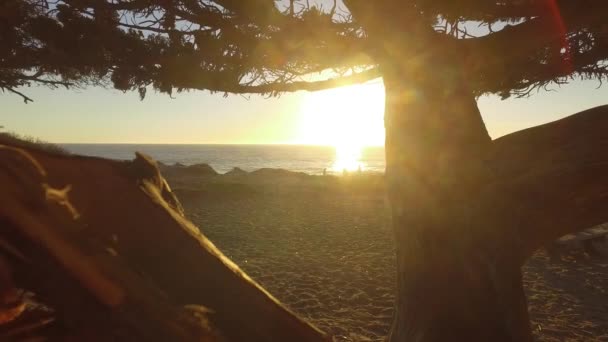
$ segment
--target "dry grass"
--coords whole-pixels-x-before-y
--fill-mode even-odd
[[[66,155],[70,153],[63,148],[55,144],[50,143],[34,137],[21,135],[13,132],[0,132],[0,144],[9,145],[22,148],[32,149],[44,151],[53,153],[58,154],[62,154]]]

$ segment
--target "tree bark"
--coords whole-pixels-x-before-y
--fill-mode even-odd
[[[434,62],[432,68],[413,70],[394,62],[383,67],[386,96],[386,149],[388,189],[393,211],[393,222],[397,244],[398,276],[398,297],[391,341],[491,340],[496,341],[528,341],[532,340],[520,268],[536,249],[565,234],[579,231],[608,221],[608,191],[606,153],[608,149],[608,139],[604,133],[608,123],[608,106],[597,107],[558,121],[512,134],[492,142],[488,137],[475,102],[456,66],[451,66],[446,60]]]
[[[291,312],[250,278],[223,254],[185,217],[154,162],[140,154],[133,162],[121,162],[89,157],[65,156],[32,149],[27,151],[0,146],[0,216],[0,253],[7,242],[33,262],[19,269],[16,284],[25,283],[65,318],[67,327],[76,329],[86,323],[112,336],[112,327],[119,327],[125,339],[169,341],[214,340],[214,332],[231,341],[327,341],[329,337]],[[193,305],[211,309],[205,312],[212,332],[189,320],[182,322],[181,316],[192,318]]]
[[[386,92],[386,171],[397,248],[398,290],[395,316],[390,341],[532,341],[521,277],[521,270],[513,251],[517,251],[517,239],[510,239],[505,233],[512,222],[507,215],[508,202],[496,194],[484,192],[485,188],[495,181],[494,174],[488,164],[491,142],[482,120],[473,95],[464,82],[463,69],[445,60],[427,56],[412,68],[411,64],[389,59],[381,64]]]
[[[356,20],[361,22],[372,40],[378,42],[373,58],[379,63],[385,86],[386,172],[397,251],[397,297],[395,315],[390,337],[391,342],[420,341],[532,341],[519,261],[519,241],[508,234],[510,225],[516,222],[508,213],[509,201],[499,193],[484,190],[497,181],[488,161],[491,150],[491,141],[477,107],[473,92],[467,86],[466,57],[451,38],[436,33],[418,14],[416,8],[397,2],[373,3],[356,0],[347,0],[346,4]]]
[[[522,282],[521,266],[536,248],[565,232],[586,228],[605,216],[596,214],[608,201],[606,186],[597,186],[584,178],[596,179],[606,166],[598,159],[589,158],[594,150],[587,142],[582,160],[573,149],[559,161],[563,164],[538,164],[536,160],[545,152],[554,157],[570,145],[549,148],[560,130],[557,126],[491,142],[482,120],[473,93],[467,86],[467,79],[474,81],[479,59],[462,48],[463,42],[437,33],[421,17],[414,5],[391,1],[370,3],[362,0],[344,0],[350,11],[376,45],[372,52],[383,76],[386,93],[386,174],[397,248],[398,290],[394,321],[390,341],[533,341]],[[534,145],[528,150],[521,146],[527,143]],[[574,195],[582,192],[586,194],[581,198]],[[570,162],[577,165],[564,168]],[[563,214],[554,216],[556,210]],[[536,149],[537,153],[525,153]]]
[[[503,193],[508,192],[512,200],[512,212],[518,211],[519,222],[511,228],[511,234],[519,236],[522,249],[520,265],[537,249],[560,236],[608,222],[608,158],[608,137],[605,133],[608,129],[608,105],[586,110],[554,122],[517,132],[495,140],[492,147],[492,164],[497,176],[503,183],[498,185]],[[492,191],[501,191],[497,188]]]

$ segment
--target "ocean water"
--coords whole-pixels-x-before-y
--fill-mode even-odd
[[[75,154],[103,157],[111,159],[126,160],[134,159],[134,151],[143,152],[164,163],[169,164],[180,163],[186,165],[202,163],[207,163],[220,173],[224,173],[235,167],[248,171],[264,168],[277,168],[314,174],[322,174],[324,169],[329,173],[342,173],[344,169],[351,171],[384,172],[385,164],[384,147],[366,147],[359,149],[339,149],[329,146],[281,145],[198,145],[112,144],[62,144],[61,146]]]

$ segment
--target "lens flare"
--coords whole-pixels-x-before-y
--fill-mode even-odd
[[[564,21],[559,7],[556,0],[547,0],[547,5],[551,14],[551,18],[559,36],[560,41],[561,49],[560,49],[563,55],[563,62],[564,72],[568,73],[572,72],[573,68],[572,61],[572,57],[569,45],[567,39],[567,29]]]
[[[361,159],[363,146],[355,144],[346,144],[342,145],[335,146],[336,151],[336,155],[335,160],[332,166],[332,170],[336,172],[363,170],[365,166]]]

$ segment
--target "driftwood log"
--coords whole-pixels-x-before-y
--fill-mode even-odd
[[[180,205],[152,159],[140,154],[131,162],[114,161],[97,158],[69,156],[28,148],[0,145],[0,260],[11,268],[10,282],[35,294],[40,301],[54,310],[52,320],[60,321],[63,328],[79,340],[122,340],[199,341],[221,340],[244,341],[320,341],[330,339],[326,335],[290,312],[221,253],[184,215]],[[0,338],[8,338],[20,332],[12,330]],[[36,323],[43,325],[51,320],[43,320]]]

